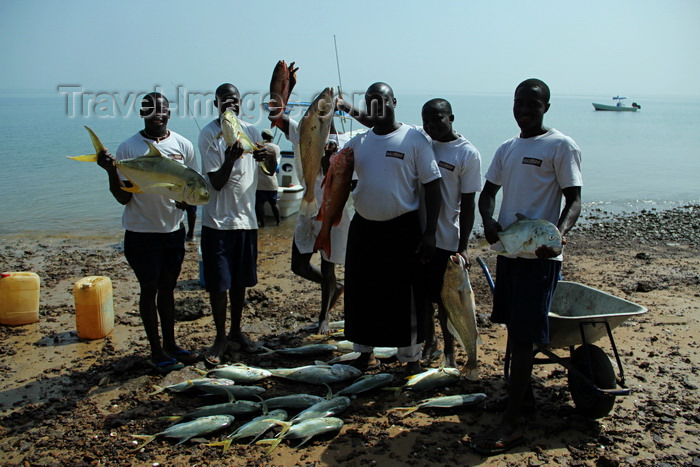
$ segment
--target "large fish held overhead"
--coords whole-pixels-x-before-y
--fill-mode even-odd
[[[339,224],[343,214],[343,209],[349,196],[354,168],[354,156],[352,148],[345,148],[331,157],[330,166],[323,182],[324,188],[322,203],[316,220],[322,221],[322,225],[314,245],[314,251],[322,248],[330,259],[331,253],[331,228]]]
[[[479,339],[476,319],[474,294],[470,282],[464,259],[461,255],[453,255],[448,261],[440,296],[447,315],[447,326],[449,331],[466,351],[468,358],[466,378],[470,380],[478,380],[477,355],[477,346]]]
[[[196,171],[161,154],[159,150],[150,143],[146,142],[150,151],[144,156],[114,162],[121,173],[132,183],[133,187],[121,187],[124,191],[135,193],[145,193],[158,194],[170,199],[190,205],[203,205],[209,202],[210,197],[205,179]],[[96,162],[98,153],[106,149],[96,135],[89,127],[85,126],[90,135],[96,153],[82,156],[67,156],[71,159],[81,161]]]
[[[291,62],[288,67],[284,60],[279,60],[274,68],[270,84],[270,96],[269,100],[270,116],[273,120],[272,127],[278,127],[282,130],[282,119],[280,118],[285,111],[287,103],[296,80],[295,77],[296,69],[294,69],[295,62]]]
[[[503,249],[496,253],[511,255],[523,253],[536,257],[535,251],[543,245],[552,248],[557,255],[561,254],[563,247],[561,234],[555,225],[548,221],[543,219],[531,219],[517,212],[516,216],[518,220],[510,225],[505,229],[497,233]]]
[[[318,205],[314,192],[315,184],[321,165],[321,160],[329,133],[334,113],[334,95],[332,87],[326,87],[314,100],[299,123],[299,142],[295,147],[295,159],[298,173],[301,173],[305,186],[305,190],[300,207],[299,213],[309,218],[315,217],[318,212]]]

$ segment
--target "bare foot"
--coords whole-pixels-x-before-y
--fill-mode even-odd
[[[235,344],[239,344],[242,351],[248,353],[252,353],[258,351],[258,346],[244,333],[240,331],[236,333],[230,333],[228,336],[228,340]]]
[[[343,294],[344,290],[344,285],[340,283],[336,283],[336,288],[332,297],[330,301],[329,308],[328,310],[332,309],[336,304],[342,294]]]
[[[318,330],[318,334],[323,335],[328,335],[332,332],[331,331],[329,323],[327,316],[325,319],[319,321]]]
[[[226,350],[228,343],[227,338],[219,339],[217,338],[212,346],[207,353],[206,360],[213,365],[217,365],[221,363],[223,355]]]

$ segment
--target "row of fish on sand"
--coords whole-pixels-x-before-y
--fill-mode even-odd
[[[459,369],[440,366],[409,377],[397,385],[395,375],[388,373],[365,374],[351,365],[332,362],[345,360],[341,356],[328,362],[318,361],[312,364],[289,368],[258,368],[239,363],[217,367],[208,371],[199,370],[201,377],[162,387],[155,386],[154,394],[164,391],[172,393],[209,395],[226,398],[227,402],[202,406],[183,415],[162,418],[175,423],[163,430],[151,435],[132,435],[146,442],[135,447],[134,451],[142,449],[145,445],[160,437],[175,439],[178,445],[192,439],[220,432],[233,426],[235,420],[250,419],[222,438],[207,444],[222,447],[225,453],[232,443],[247,440],[249,444],[255,443],[269,446],[267,453],[271,452],[284,440],[299,440],[297,448],[317,436],[339,432],[345,423],[339,416],[351,407],[359,394],[380,389],[397,398],[405,390],[423,394],[460,381],[461,375]],[[446,408],[453,409],[478,406],[486,397],[483,392],[427,398],[412,406],[389,409],[406,416],[422,408]],[[274,378],[322,387],[325,397],[301,392],[265,398],[266,389],[255,384]],[[269,353],[310,358],[338,350],[351,351],[351,342],[341,341],[336,344],[311,344],[295,348],[267,349]],[[396,348],[377,348],[378,357],[392,358],[396,353]],[[274,436],[261,439],[265,434],[275,432]],[[330,387],[341,387],[335,394]],[[284,388],[293,387],[285,383]]]

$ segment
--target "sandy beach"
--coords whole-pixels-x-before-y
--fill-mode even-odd
[[[197,406],[224,401],[199,395],[162,392],[151,396],[155,385],[164,386],[201,376],[191,367],[162,376],[148,363],[148,347],[138,314],[138,285],[121,252],[121,236],[85,238],[80,235],[0,238],[0,270],[5,271],[34,271],[41,277],[40,323],[16,327],[0,326],[0,465],[384,465],[532,465],[537,466],[700,465],[700,206],[686,206],[667,211],[648,211],[612,216],[602,211],[592,211],[568,237],[563,272],[565,280],[579,282],[648,308],[648,313],[628,319],[613,331],[630,395],[617,398],[610,415],[594,421],[575,410],[567,382],[567,370],[561,365],[537,365],[533,376],[538,412],[525,420],[525,443],[504,454],[486,459],[468,449],[472,437],[494,426],[501,416],[478,408],[421,410],[402,418],[390,408],[412,405],[428,397],[482,392],[493,398],[505,395],[503,370],[506,330],[489,322],[491,295],[482,271],[475,264],[470,275],[476,298],[482,344],[479,349],[479,381],[463,380],[426,393],[376,391],[360,394],[339,417],[346,423],[337,435],[315,438],[297,450],[298,441],[284,441],[268,456],[264,445],[233,444],[227,453],[204,443],[219,440],[252,417],[238,416],[230,428],[177,445],[172,440],[160,439],[133,453],[137,440],[130,435],[159,433],[170,424],[158,417],[183,414]],[[259,230],[259,284],[249,290],[242,324],[251,337],[272,349],[344,339],[313,334],[320,304],[320,288],[293,275],[288,266],[295,217],[285,219],[281,226]],[[200,285],[196,242],[189,245],[176,293],[178,344],[200,352],[210,345],[215,334],[207,297]],[[92,341],[80,340],[76,332],[72,283],[88,275],[110,276],[114,289],[115,330],[106,338]],[[320,358],[297,358],[275,354],[239,355],[235,359],[253,366],[271,368],[307,365]],[[325,396],[325,388],[271,378],[255,383],[265,388],[264,398],[297,392]],[[470,252],[483,257],[494,274],[495,254],[479,246],[481,227],[476,225]],[[400,364],[389,361],[373,372],[400,373]],[[595,343],[612,358],[611,346],[606,337]],[[342,300],[332,311],[331,320],[342,320]],[[458,366],[466,362],[465,351],[457,349]],[[335,392],[345,384],[333,385]]]

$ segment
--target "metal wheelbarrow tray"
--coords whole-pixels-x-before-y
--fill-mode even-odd
[[[544,353],[548,358],[536,358],[535,363],[546,364],[557,363],[563,365],[568,371],[568,385],[577,410],[586,416],[595,419],[606,416],[612,409],[616,396],[629,395],[630,389],[626,386],[622,363],[611,331],[631,317],[643,314],[648,311],[645,307],[579,283],[559,280],[549,312],[550,343],[536,348],[534,354]],[[618,372],[616,377],[612,363],[605,352],[592,343],[607,335],[617,364]],[[487,267],[481,258],[477,259],[493,292],[493,282]],[[504,367],[505,378],[509,379],[510,363],[510,350],[507,346]],[[558,356],[552,349],[569,348],[569,357]]]

